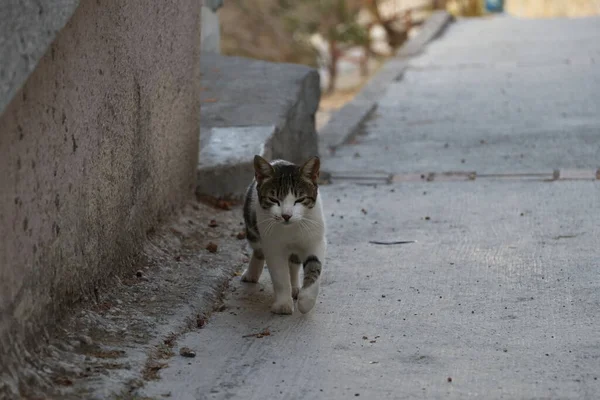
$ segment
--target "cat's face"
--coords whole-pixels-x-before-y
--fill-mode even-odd
[[[268,211],[272,218],[281,224],[290,225],[302,220],[306,212],[314,207],[318,193],[317,178],[318,180],[320,162],[317,157],[311,158],[302,166],[280,161],[270,164],[260,156],[256,156],[254,162],[258,196],[261,208]]]

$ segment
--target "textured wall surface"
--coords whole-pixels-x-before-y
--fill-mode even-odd
[[[79,0],[53,0],[51,7],[37,0],[1,0],[0,5],[0,114],[2,112],[36,66],[57,34],[69,19],[79,3]]]
[[[147,231],[162,217],[176,208],[194,192],[198,152],[199,122],[199,63],[201,2],[189,0],[175,2],[117,1],[82,1],[25,82],[0,117],[0,289],[0,387],[14,383],[15,369],[10,360],[23,360],[22,341],[58,315],[64,305],[77,299],[110,273],[122,271],[129,265]]]

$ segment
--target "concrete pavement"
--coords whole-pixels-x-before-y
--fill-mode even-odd
[[[258,285],[242,284],[236,276],[226,294],[225,303],[204,328],[184,334],[176,344],[196,350],[196,358],[172,357],[158,380],[147,383],[138,394],[155,398],[200,399],[344,399],[348,398],[387,399],[592,399],[600,397],[600,284],[598,272],[600,225],[600,180],[545,181],[533,174],[572,169],[595,171],[600,161],[600,70],[595,64],[600,52],[600,19],[535,21],[501,18],[459,21],[410,64],[402,79],[383,92],[376,113],[354,143],[340,148],[323,163],[332,174],[333,184],[321,188],[328,220],[330,246],[319,303],[309,315],[277,316],[269,314],[271,287],[266,273]],[[467,171],[510,175],[504,179],[416,182],[401,178],[408,173]],[[359,179],[341,182],[335,178],[343,172],[348,176],[381,172],[399,177],[397,183],[361,186]],[[403,245],[373,245],[372,241],[417,240]],[[267,330],[269,336],[246,337]],[[524,179],[514,173],[531,173]]]
[[[359,145],[341,148],[325,162],[325,169],[332,171],[380,171],[391,172],[467,170],[482,173],[543,172],[557,168],[600,168],[600,140],[598,135],[600,124],[600,76],[598,63],[600,59],[600,18],[539,21],[499,17],[454,23],[441,40],[432,43],[425,54],[413,60],[400,80],[390,85],[378,104],[376,112],[366,124],[364,134],[358,138]]]

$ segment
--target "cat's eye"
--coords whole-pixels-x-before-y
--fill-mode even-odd
[[[306,197],[302,197],[298,199],[295,202],[295,204],[303,203],[306,199]]]
[[[270,197],[267,199],[273,203],[277,204],[279,207],[280,203],[276,198]]]

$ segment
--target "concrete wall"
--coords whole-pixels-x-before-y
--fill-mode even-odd
[[[21,87],[46,51],[49,45],[70,18],[80,1],[76,0],[53,0],[50,8],[43,2],[33,0],[0,0],[0,114]]]
[[[58,34],[20,90],[14,96],[0,116],[0,358],[0,391],[8,376],[15,374],[9,362],[23,358],[23,339],[55,320],[64,306],[78,299],[113,272],[124,272],[149,229],[194,193],[198,151],[199,125],[199,65],[201,1],[190,0],[148,2],[143,0],[86,0],[81,2],[65,26]]]

